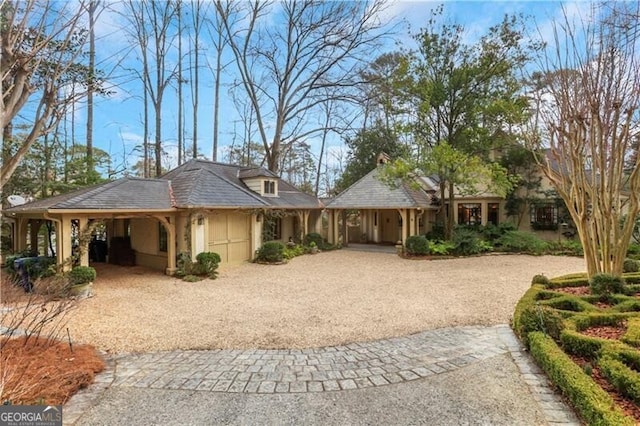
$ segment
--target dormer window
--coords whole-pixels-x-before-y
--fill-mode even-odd
[[[264,183],[264,188],[263,193],[266,195],[275,195],[276,193],[276,186],[275,181],[269,180],[265,180]]]

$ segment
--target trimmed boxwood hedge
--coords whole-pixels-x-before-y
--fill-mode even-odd
[[[576,409],[589,425],[616,426],[634,425],[635,421],[630,417],[625,415],[615,404],[612,398],[577,365],[568,357],[552,338],[540,332],[531,332],[528,337],[531,353],[533,357],[554,383],[571,402]]]
[[[570,358],[568,354],[579,356],[589,360],[600,368],[603,374],[621,393],[638,403],[636,392],[640,392],[640,352],[632,347],[640,347],[640,300],[633,296],[640,292],[639,284],[627,284],[640,278],[637,273],[625,273],[624,277],[627,283],[620,293],[597,296],[592,294],[581,296],[564,293],[557,289],[564,287],[588,286],[587,274],[573,274],[551,279],[547,284],[534,284],[519,301],[515,309],[512,326],[514,330],[552,380],[571,401],[574,407],[589,425],[617,425],[634,424],[634,419],[626,415],[605,390],[592,380],[587,373]],[[595,326],[615,326],[625,322],[628,328],[620,341],[589,336],[581,333],[588,328]],[[594,307],[597,302],[607,302],[612,307]]]

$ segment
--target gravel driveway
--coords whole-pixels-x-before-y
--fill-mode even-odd
[[[71,315],[69,326],[72,338],[110,352],[128,352],[185,349],[303,348],[335,345],[404,335],[446,326],[506,324],[510,321],[515,305],[529,286],[533,275],[543,273],[550,277],[584,270],[583,258],[550,256],[500,255],[443,260],[404,260],[393,254],[340,250],[295,258],[286,265],[245,264],[223,270],[218,279],[189,283],[138,267],[126,268],[98,265],[98,278],[94,285],[95,297],[85,300]]]

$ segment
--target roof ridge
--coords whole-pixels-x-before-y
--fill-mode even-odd
[[[366,178],[378,169],[377,165],[376,167],[369,172],[367,173],[355,182],[342,191],[334,197],[332,199],[330,203],[329,204],[338,199],[344,194],[348,191]]]
[[[206,171],[221,179],[236,188],[240,190],[266,205],[269,206],[270,204],[266,202],[263,198],[257,195],[257,194],[250,190],[248,190],[238,185],[233,182],[209,169],[206,169]]]

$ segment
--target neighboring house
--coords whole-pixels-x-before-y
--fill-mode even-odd
[[[395,244],[399,241],[404,243],[409,236],[425,234],[432,230],[433,226],[437,221],[440,208],[449,208],[447,202],[441,207],[438,184],[432,179],[423,176],[416,179],[418,186],[400,182],[396,187],[392,187],[377,179],[380,168],[389,160],[384,154],[379,154],[377,161],[377,167],[365,176],[334,198],[325,202],[329,214],[327,239],[332,243],[366,242]],[[476,225],[499,224],[508,221],[505,198],[482,189],[483,184],[479,183],[477,194],[471,195],[456,193],[454,199],[453,214],[455,224]],[[524,207],[529,214],[520,226],[520,230],[555,230],[540,235],[546,238],[557,238],[563,230],[557,200],[543,197]]]
[[[323,206],[316,197],[301,192],[269,171],[262,168],[244,167],[193,159],[157,179],[126,178],[17,206],[4,210],[3,214],[12,220],[14,231],[14,250],[20,251],[30,247],[38,247],[38,230],[47,220],[56,224],[55,252],[59,263],[72,256],[79,229],[84,230],[92,223],[103,222],[108,242],[124,239],[134,252],[136,264],[163,270],[169,275],[176,271],[176,253],[188,251],[194,259],[199,252],[211,251],[220,254],[223,263],[238,263],[251,260],[255,252],[262,245],[263,232],[267,232],[271,239],[283,241],[297,240],[307,233],[319,231]],[[89,265],[88,250],[82,250],[81,265]],[[110,255],[115,247],[109,247]]]

